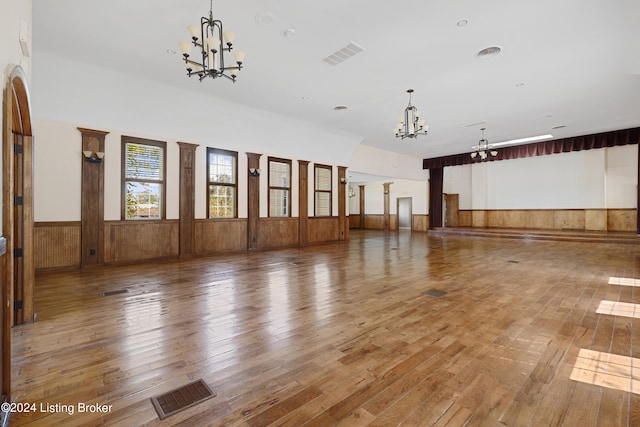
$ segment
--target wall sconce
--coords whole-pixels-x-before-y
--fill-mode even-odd
[[[340,184],[346,185],[347,183],[347,179],[343,177],[341,177],[339,181],[340,181]]]
[[[105,154],[104,152],[83,151],[83,155],[85,159],[86,160],[92,163],[98,163],[102,162],[103,159]]]
[[[348,188],[348,196],[351,197],[355,197],[355,192],[353,188],[354,187],[350,185]]]
[[[256,168],[249,168],[249,172],[250,176],[256,176],[254,177],[260,176],[260,169]]]

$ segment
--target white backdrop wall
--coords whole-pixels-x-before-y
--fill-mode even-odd
[[[359,185],[365,185],[365,214],[384,214],[384,189],[383,184],[386,182],[394,182],[389,186],[390,208],[390,214],[396,214],[397,208],[397,198],[412,197],[412,214],[426,215],[428,212],[428,185],[426,181],[416,181],[400,179],[392,179],[394,180],[377,181],[362,183],[350,183],[354,190],[355,196],[349,198],[349,214],[356,215],[360,213],[360,194]]]
[[[615,209],[620,208],[637,208],[637,181],[638,159],[638,145],[629,145],[625,146],[608,148],[606,152],[606,204],[607,208]]]
[[[638,145],[625,146],[566,153],[445,168],[443,189],[445,193],[460,194],[460,209],[586,209],[609,208],[636,208],[637,165]]]

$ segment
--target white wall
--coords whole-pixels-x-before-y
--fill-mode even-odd
[[[620,208],[637,208],[637,181],[638,159],[638,145],[629,145],[625,146],[608,148],[606,152],[606,204],[607,208],[615,209]]]
[[[13,66],[20,65],[26,73],[29,83],[31,79],[31,59],[23,56],[19,41],[19,35],[20,21],[22,20],[27,22],[29,40],[31,39],[32,9],[32,0],[26,0],[14,1],[6,0],[2,0],[0,4],[0,63],[2,91],[3,91],[8,80],[8,73]],[[2,215],[2,201],[0,198],[0,235],[2,235],[3,220]],[[3,188],[2,175],[0,173],[0,188]],[[2,164],[2,154],[0,151],[0,164]]]
[[[353,151],[360,142],[360,137],[347,135],[265,111],[231,103],[221,98],[212,101],[211,92],[215,90],[213,86],[201,85],[206,96],[198,92],[181,90],[179,83],[172,87],[64,58],[40,52],[34,63],[34,117],[70,123],[80,123],[87,128],[106,129],[122,129],[128,132],[146,135],[161,135],[166,139],[172,139],[191,143],[200,143],[227,149],[259,153],[271,152],[285,154],[290,157],[336,165],[347,166]]]
[[[351,172],[403,179],[411,180],[424,181],[428,180],[428,171],[422,169],[423,159],[412,157],[375,148],[360,144],[355,149],[348,164]]]
[[[472,175],[472,165],[462,165],[455,167],[446,167],[443,171],[443,193],[448,194],[459,194],[459,209],[464,210],[468,210],[472,209],[472,201],[473,197],[471,173]]]
[[[81,169],[82,165],[81,134],[77,127],[87,127],[76,123],[67,123],[42,119],[35,119],[34,126],[38,135],[35,146],[34,195],[34,221],[81,221]],[[100,127],[98,130],[110,132],[105,137],[105,157],[104,161],[105,175],[104,191],[105,199],[105,220],[121,220],[121,135],[167,141],[167,162],[166,219],[179,219],[179,147],[175,139],[164,138],[160,135],[144,134]],[[195,218],[206,218],[207,179],[206,174],[206,148],[228,148],[230,147],[216,147],[209,143],[202,143],[196,148],[195,171]],[[246,152],[231,148],[238,153],[238,218],[246,218],[248,213],[247,174],[248,163]],[[263,152],[260,161],[260,217],[268,217],[268,156],[290,159],[286,153]],[[298,159],[292,159],[292,216],[298,216],[298,180],[299,174]],[[338,215],[338,169],[334,164],[332,174],[332,184],[333,192],[332,207],[333,215]],[[314,188],[313,171],[314,163],[309,163],[309,216],[314,216]]]
[[[445,168],[443,189],[445,193],[460,193],[460,209],[565,209],[636,208],[637,158],[637,144],[618,147],[589,150],[527,158],[483,163]]]
[[[397,214],[397,198],[412,197],[412,214],[426,215],[428,212],[428,185],[427,181],[416,181],[400,179],[392,179],[394,180],[376,181],[361,183],[355,182],[351,183],[355,193],[354,197],[349,198],[349,211],[351,215],[356,215],[360,213],[360,185],[365,185],[365,214],[369,215],[384,214],[384,188],[383,184],[386,182],[394,182],[389,186],[390,214]]]

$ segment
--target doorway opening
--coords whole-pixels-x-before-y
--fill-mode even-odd
[[[397,198],[398,230],[413,230],[412,217],[412,197],[404,197],[402,198]]]

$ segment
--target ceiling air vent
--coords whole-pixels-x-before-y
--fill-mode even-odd
[[[365,49],[352,41],[348,44],[322,60],[329,65],[335,66],[363,51]]]

